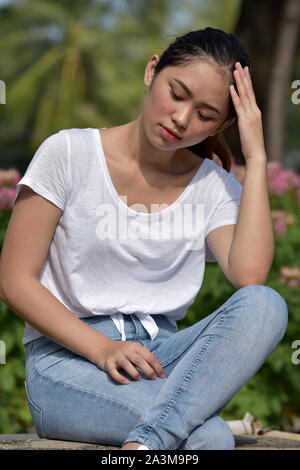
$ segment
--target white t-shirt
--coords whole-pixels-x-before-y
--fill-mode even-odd
[[[128,207],[126,196],[118,195],[110,176],[98,128],[73,128],[59,131],[45,139],[35,153],[24,175],[17,185],[15,201],[22,186],[26,185],[63,210],[39,277],[41,283],[68,309],[79,318],[95,315],[110,315],[125,341],[123,314],[136,314],[153,341],[159,329],[151,315],[163,314],[173,323],[183,318],[201,288],[206,261],[216,261],[204,240],[211,230],[224,225],[237,223],[242,186],[233,173],[229,173],[210,159],[205,158],[189,184],[173,204],[151,213],[143,206]],[[22,341],[23,345],[43,335],[26,322]]]

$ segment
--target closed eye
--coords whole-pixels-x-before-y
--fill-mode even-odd
[[[176,101],[179,101],[184,99],[180,97],[175,94],[171,88],[170,90],[170,94],[172,98]],[[206,117],[202,115],[200,114],[202,113],[198,113],[198,116],[200,120],[208,121],[210,120],[214,120],[214,118]]]

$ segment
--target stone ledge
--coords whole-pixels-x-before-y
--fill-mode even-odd
[[[0,434],[0,451],[3,450],[115,450],[120,448],[116,447],[98,444],[70,441],[59,440],[39,438],[37,434],[20,434],[10,435]]]
[[[35,434],[2,434],[0,437],[0,450],[117,450],[121,447],[110,446],[98,444],[58,440],[40,438]],[[250,435],[235,435],[236,450],[300,450],[300,440],[295,440],[268,436]]]

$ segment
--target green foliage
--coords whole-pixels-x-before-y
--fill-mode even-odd
[[[299,244],[300,222],[299,208],[294,187],[281,196],[270,195],[272,212],[281,210],[292,218],[284,234],[275,231],[276,241],[276,248],[273,262],[266,285],[270,286],[282,295],[288,304],[289,312],[289,323],[284,337],[256,374],[233,398],[220,415],[226,420],[241,419],[247,410],[266,426],[274,426],[280,429],[287,429],[292,423],[292,416],[300,416],[300,406],[299,395],[300,391],[299,372],[299,365],[292,362],[292,355],[294,351],[292,344],[296,339],[300,340],[299,314],[300,296],[299,285],[291,286],[286,282],[282,282],[282,268],[295,268],[295,261],[299,263],[295,256],[300,250]],[[25,373],[25,350],[22,344],[22,336],[25,323],[2,302],[0,302],[0,324],[1,338],[6,344],[6,364],[0,365],[0,433],[24,433],[32,421],[27,402],[24,385]],[[178,322],[179,330],[187,327],[204,318],[218,308],[235,292],[235,288],[230,284],[217,263],[207,263],[203,283],[198,295],[184,319]],[[0,246],[1,246],[10,216],[10,211],[0,211]]]
[[[22,342],[22,337],[24,326],[24,321],[14,313],[0,300],[0,322],[1,340],[5,342],[6,350],[5,364],[0,364],[0,433],[22,433],[27,432],[27,427],[31,424],[32,420],[27,403],[24,384],[25,376],[25,371],[24,367],[25,359],[25,351]]]
[[[5,364],[0,363],[0,433],[22,433],[27,432],[27,427],[33,423],[27,403],[24,384],[25,376],[25,350],[22,344],[22,337],[24,328],[24,324],[23,320],[10,310],[6,304],[0,300],[0,340],[4,341],[5,345]],[[5,234],[11,214],[10,210],[0,210],[0,243],[1,251]]]
[[[292,355],[295,351],[291,344],[296,340],[300,340],[300,328],[299,324],[300,308],[300,269],[298,275],[298,284],[291,286],[280,282],[282,275],[282,268],[300,268],[300,261],[299,257],[300,249],[300,224],[299,201],[296,196],[295,186],[279,196],[270,194],[271,211],[284,211],[283,213],[292,217],[293,222],[289,225],[284,233],[275,232],[276,245],[274,258],[266,285],[274,289],[283,296],[288,306],[289,314],[289,321],[287,329],[283,338],[256,374],[233,398],[220,415],[227,420],[242,419],[247,410],[265,426],[276,426],[282,430],[291,428],[293,416],[300,416],[300,383],[299,378],[300,364],[292,363]],[[207,316],[221,306],[236,290],[229,282],[221,270],[217,263],[207,263],[202,287],[195,301],[188,311],[187,316],[178,323],[179,329],[187,327]]]
[[[144,68],[153,53],[161,53],[171,38],[187,30],[206,26],[205,21],[214,20],[212,11],[205,16],[206,4],[188,0],[183,7],[181,0],[161,0],[157,1],[137,0],[120,2],[85,0],[23,0],[1,5],[0,26],[1,53],[0,58],[1,79],[7,84],[7,106],[1,107],[0,122],[0,143],[1,163],[7,168],[18,163],[29,162],[33,153],[43,140],[60,129],[79,127],[109,127],[119,125],[136,118],[145,89],[143,82]],[[0,433],[13,433],[26,432],[26,426],[32,422],[26,403],[24,385],[24,350],[21,340],[24,322],[0,300],[0,339],[6,342],[7,351],[6,364],[0,364]],[[225,0],[230,14],[222,15],[215,9],[215,13],[219,18],[218,27],[231,27],[232,15],[240,0]],[[0,211],[0,248],[1,248],[11,211]],[[209,3],[218,4],[217,0]]]
[[[9,6],[0,6],[0,37],[1,49],[0,62],[1,78],[7,85],[7,106],[1,108],[0,119],[0,135],[1,155],[7,168],[12,159],[30,160],[34,151],[45,138],[59,130],[67,128],[108,127],[120,125],[136,118],[140,110],[141,100],[146,91],[143,80],[145,66],[153,54],[160,54],[172,39],[185,32],[210,25],[228,30],[233,29],[241,0],[232,0],[201,2],[194,0],[158,0],[154,1],[138,0],[112,2],[108,0],[97,1],[93,0],[25,0],[11,2]]]
[[[7,84],[7,105],[0,116],[1,144],[1,158],[8,160],[13,153],[30,156],[43,139],[60,129],[76,127],[115,126],[136,118],[144,90],[143,82],[144,68],[152,54],[161,52],[172,39],[184,32],[209,25],[230,31],[234,30],[233,26],[240,0],[200,2],[196,0],[183,1],[179,0],[150,2],[139,0],[119,2],[78,0],[72,2],[65,0],[25,1],[15,7],[1,8],[0,35],[2,47],[0,59],[1,77]],[[294,222],[284,234],[276,233],[276,252],[267,283],[284,297],[289,307],[289,323],[285,336],[258,372],[235,396],[221,414],[227,420],[242,418],[248,410],[267,426],[276,424],[283,430],[293,416],[300,415],[299,388],[299,367],[291,361],[293,340],[300,339],[298,315],[300,302],[299,288],[280,283],[282,266],[294,267],[300,252],[300,216],[294,193],[290,191],[280,197],[271,196],[272,209],[286,211],[294,216]],[[24,433],[32,423],[25,392],[25,350],[22,344],[24,321],[0,301],[0,339],[6,343],[6,364],[0,364],[0,433]],[[211,313],[224,303],[235,291],[216,263],[207,263],[202,288],[185,318],[178,323],[179,329],[188,327]],[[298,118],[300,107],[290,106],[289,110],[293,117],[290,121],[286,140],[296,148],[299,141]],[[0,249],[6,231],[11,211],[0,211]],[[123,10],[114,11],[116,4],[125,6]]]

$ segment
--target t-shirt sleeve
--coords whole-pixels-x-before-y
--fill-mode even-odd
[[[242,191],[242,184],[239,182],[234,173],[230,173],[218,200],[217,204],[206,225],[205,235],[205,239],[212,230],[218,227],[226,225],[236,224],[238,216]],[[207,242],[205,244],[206,251],[205,260],[207,262],[215,262],[217,261],[213,254],[209,248]]]
[[[15,204],[22,185],[30,186],[35,192],[53,203],[64,211],[66,205],[68,188],[69,175],[69,144],[67,132],[65,130],[61,130],[45,139],[38,148],[30,162],[25,173],[16,186],[16,193],[12,204]]]

